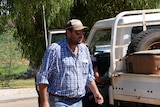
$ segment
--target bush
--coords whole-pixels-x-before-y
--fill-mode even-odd
[[[3,87],[1,88],[6,87],[12,87],[11,81],[12,82],[14,80],[20,79],[24,79],[25,78],[24,75],[28,68],[28,66],[26,65],[17,65],[11,73],[7,72],[2,68],[0,70],[0,87]]]

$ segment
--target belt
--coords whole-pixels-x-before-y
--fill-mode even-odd
[[[80,98],[72,97],[71,99],[71,97],[56,95],[58,94],[53,94],[49,92],[49,95],[56,97],[62,98],[62,99],[70,101],[77,101],[82,99]]]

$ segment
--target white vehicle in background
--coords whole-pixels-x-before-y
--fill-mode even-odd
[[[52,44],[50,43],[56,42],[65,38],[65,31],[66,33],[65,29],[56,29],[58,30],[54,29],[56,30],[49,30],[48,33],[48,37],[47,35],[45,42],[46,40],[47,45],[46,43],[46,47],[48,47]]]
[[[127,62],[128,58],[135,54],[140,54],[136,52],[142,51],[141,52],[142,57],[146,56],[145,60],[149,58],[147,56],[151,55],[154,57],[160,55],[160,48],[160,9],[153,9],[151,10],[143,10],[125,11],[119,14],[114,18],[106,19],[97,21],[92,28],[89,35],[87,39],[88,46],[91,54],[97,58],[98,68],[101,76],[108,72],[110,83],[107,90],[109,95],[105,98],[108,98],[109,102],[106,106],[123,107],[156,107],[160,106],[160,75],[152,72],[148,73],[142,70],[140,72],[134,71],[134,64],[140,61],[144,62],[138,67],[142,69],[149,67],[154,68],[153,64],[149,65],[146,65],[146,61],[139,59],[139,61],[130,64]],[[156,72],[159,72],[160,65],[155,67]],[[154,49],[157,50],[155,54],[152,54]],[[160,63],[160,59],[157,59],[156,63]],[[142,52],[146,50],[151,50],[147,52]],[[151,64],[155,60],[150,60]],[[106,52],[106,48],[108,48],[107,50]]]

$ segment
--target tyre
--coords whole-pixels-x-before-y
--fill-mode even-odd
[[[160,49],[160,29],[150,29],[146,31],[144,31],[136,35],[131,42],[128,47],[127,54],[128,55],[134,52],[146,50]]]

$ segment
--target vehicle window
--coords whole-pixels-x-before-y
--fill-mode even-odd
[[[110,46],[111,38],[111,29],[100,29],[96,31],[94,36],[93,37],[91,44],[89,48],[90,49],[90,53],[93,55],[97,49],[98,52],[99,51],[104,51],[105,49],[109,49],[106,47]],[[99,48],[96,48],[97,47]]]
[[[65,38],[65,36],[66,38],[65,33],[61,33],[63,34],[52,34],[51,43],[53,43],[61,40]]]
[[[131,33],[132,40],[134,36],[143,31],[143,27],[141,26],[135,26],[137,27],[133,27],[132,30],[132,35]],[[147,26],[147,29],[160,29],[160,25],[150,25],[152,26]]]

